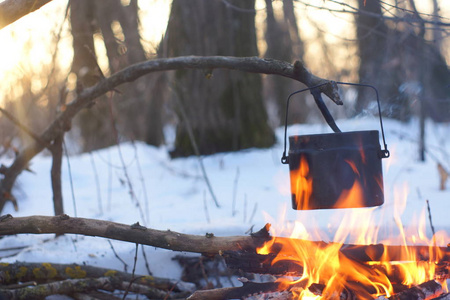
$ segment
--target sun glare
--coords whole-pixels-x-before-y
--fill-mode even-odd
[[[51,65],[56,48],[55,43],[62,24],[63,26],[60,38],[57,47],[56,63],[63,74],[69,72],[71,66],[73,54],[69,18],[64,18],[68,0],[54,0],[34,12],[29,14],[0,30],[0,38],[2,45],[0,52],[2,59],[0,63],[0,103],[5,102],[5,96],[8,92],[9,97],[20,97],[23,91],[19,91],[20,87],[16,86],[15,82],[26,75],[37,74],[48,75],[42,70]],[[139,1],[141,24],[141,35],[143,44],[146,50],[151,54],[155,52],[156,47],[165,31],[169,14],[171,1],[166,0],[162,1]],[[106,71],[108,63],[101,35],[97,34],[94,39],[100,66]],[[33,92],[40,87],[41,83],[32,83]]]
[[[42,65],[50,65],[55,49],[55,45],[54,41],[60,27],[64,19],[64,13],[67,2],[66,0],[54,0],[37,11],[23,17],[15,22],[0,30],[0,40],[2,40],[2,47],[0,47],[0,57],[3,58],[0,64],[0,81],[2,85],[0,89],[3,93],[7,89],[11,89],[16,80],[28,75],[41,73]],[[68,68],[71,59],[67,59],[66,53],[61,53],[58,58],[59,65],[64,68]],[[63,34],[58,47],[65,49],[71,44],[71,39],[67,39],[67,34]],[[32,83],[33,90],[38,87],[39,83]],[[0,101],[4,100],[3,96]]]

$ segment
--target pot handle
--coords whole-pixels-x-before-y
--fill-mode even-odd
[[[390,155],[385,139],[384,128],[381,113],[381,108],[378,91],[374,86],[366,84],[362,84],[342,82],[336,82],[336,84],[359,86],[372,88],[376,94],[376,98],[378,106],[378,111],[379,115],[382,138],[384,146],[384,150],[381,150],[379,154],[380,158],[388,158]],[[308,90],[317,91],[316,89],[324,85],[329,84],[328,83],[323,83],[315,86],[296,91],[292,93],[288,96],[286,107],[285,123],[284,138],[284,149],[281,161],[284,165],[289,163],[289,158],[286,154],[287,138],[287,128],[288,114],[290,98],[294,95]],[[332,127],[335,132],[341,132],[338,128],[336,129]]]

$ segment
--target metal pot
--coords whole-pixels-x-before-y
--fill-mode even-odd
[[[288,157],[286,154],[286,142],[287,120],[286,116],[285,133],[285,148],[282,159],[282,163],[289,164],[292,200],[292,209],[299,210],[370,207],[377,206],[384,204],[382,165],[380,160],[389,156],[386,143],[383,151],[379,142],[379,132],[375,130],[368,131],[338,132],[326,134],[302,135],[290,136]],[[380,122],[384,142],[384,131],[380,112]],[[380,111],[380,106],[377,92],[378,107]]]

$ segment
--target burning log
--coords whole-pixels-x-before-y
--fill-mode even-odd
[[[147,228],[138,224],[128,225],[108,221],[82,218],[76,218],[63,215],[53,217],[47,216],[12,217],[11,215],[0,216],[0,235],[10,235],[30,233],[35,234],[44,234],[48,233],[65,234],[69,233],[101,237],[124,241],[177,251],[200,253],[210,255],[215,255],[228,250],[236,251],[241,250],[254,251],[268,241],[272,239],[269,233],[270,224],[266,224],[260,231],[249,236],[240,236],[218,237],[208,233],[204,236],[183,234],[168,230],[164,231]],[[343,244],[340,250],[345,256],[360,262],[377,261],[387,257],[393,261],[406,261],[410,254],[416,254],[417,260],[427,260],[431,257],[436,257],[434,251],[442,254],[441,261],[450,261],[450,247],[409,246],[407,250],[404,246],[378,244],[374,245],[363,245]],[[308,247],[321,248],[333,244],[320,241],[311,241],[281,237],[274,237],[273,241],[275,250],[278,245],[297,244],[302,244]],[[283,251],[295,254],[295,249],[287,249],[285,245]]]
[[[297,263],[289,260],[281,260],[274,264],[273,261],[276,257],[276,254],[261,255],[261,254],[239,251],[226,251],[221,254],[225,260],[227,267],[233,269],[240,269],[245,272],[260,274],[282,275],[289,276],[301,276],[303,272],[303,267]]]
[[[281,258],[278,258],[274,264],[274,259],[278,256],[272,252],[266,255],[242,251],[224,251],[222,254],[228,267],[232,269],[239,269],[245,272],[261,274],[265,274],[291,276],[302,276],[303,272],[303,267],[297,262],[289,259],[289,257]],[[390,275],[388,276],[392,283],[401,283],[404,279],[402,276],[402,269],[413,263],[404,263],[401,265],[390,265]],[[450,279],[450,262],[444,261],[436,265],[435,274],[439,280]],[[369,264],[366,268],[376,269],[386,274],[387,272],[384,265]]]
[[[431,280],[410,288],[395,294],[387,299],[394,300],[421,300],[430,299],[434,296],[439,296],[442,292],[442,285],[438,282],[434,280]],[[378,299],[383,299],[382,297]]]
[[[280,237],[271,237],[268,232],[270,225],[268,224],[261,230],[249,236],[217,237],[212,234],[201,236],[183,234],[171,231],[162,231],[143,227],[138,224],[128,225],[105,221],[80,218],[72,218],[66,215],[62,215],[54,217],[37,216],[14,218],[10,215],[0,217],[0,235],[7,235],[29,233],[39,234],[50,233],[56,233],[61,234],[68,233],[102,237],[142,244],[179,251],[195,252],[210,255],[221,254],[239,268],[240,263],[239,256],[243,257],[248,267],[255,273],[263,273],[264,268],[271,267],[274,274],[303,274],[303,266],[300,260],[289,262],[283,258],[299,256],[296,251],[298,247],[311,250],[313,254],[331,246],[336,249],[339,259],[351,260],[355,263],[355,267],[362,267],[369,270],[368,276],[372,277],[373,273],[381,272],[382,264],[376,262],[388,263],[392,261],[412,261],[411,253],[416,261],[439,261],[437,276],[439,280],[449,278],[450,262],[450,247],[416,246],[363,245],[343,244],[322,242]],[[240,293],[260,293],[265,287],[269,291],[281,291],[278,282],[261,285],[253,283],[246,284],[239,290],[233,289],[205,292],[201,293],[219,293],[206,298],[211,299],[222,297],[225,293],[234,297]],[[350,287],[344,287],[345,291],[352,291],[353,287],[359,284],[366,288],[371,286],[360,282],[359,277],[346,278]],[[257,254],[256,250],[270,242],[270,251],[264,254]],[[282,259],[277,258],[278,262],[272,263],[277,255],[283,255]],[[283,284],[284,289],[292,287],[292,285]],[[201,299],[197,294],[193,299]],[[365,289],[370,294],[374,294],[369,290]],[[239,251],[239,254],[233,253]]]
[[[342,244],[339,251],[347,257],[353,260],[362,262],[381,261],[388,259],[390,261],[404,261],[409,259],[409,257],[414,256],[416,260],[427,261],[432,257],[437,260],[448,261],[450,260],[450,244],[446,247],[434,247],[418,245],[411,245],[407,247],[398,245],[390,245],[376,244],[366,245]],[[279,249],[283,248],[283,253],[287,254],[291,253],[295,255],[296,251],[294,246],[311,247],[315,249],[323,249],[331,245],[338,245],[335,243],[328,243],[320,241],[311,241],[279,237],[274,237],[272,249],[274,249],[275,254]]]
[[[242,287],[221,288],[195,291],[187,300],[194,300],[207,299],[211,300],[232,299],[269,299],[288,300],[297,299],[298,293],[306,287],[300,283],[289,286],[285,286],[277,282],[266,282],[262,283],[248,282],[244,282]],[[381,296],[376,300],[423,300],[427,299],[440,300],[450,300],[450,294],[439,295],[442,293],[442,285],[435,280],[431,280],[414,287],[408,288],[388,298]],[[332,299],[351,300],[361,299],[355,292],[350,289],[345,289],[337,296]],[[313,294],[317,296],[322,296],[326,285],[320,284],[313,284],[307,288]],[[255,295],[259,296],[253,297]]]
[[[255,294],[260,294],[267,293],[276,292],[281,290],[279,283],[275,282],[267,282],[263,283],[247,282],[244,280],[242,287],[220,288],[216,289],[204,290],[199,290],[195,292],[189,297],[186,299],[191,300],[196,300],[207,299],[211,300],[234,299],[241,299],[249,296]]]

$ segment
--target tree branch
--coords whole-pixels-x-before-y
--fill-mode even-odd
[[[174,232],[169,230],[165,231],[151,229],[138,225],[140,224],[128,225],[100,220],[70,217],[66,215],[54,216],[56,217],[44,216],[36,216],[12,218],[6,218],[0,222],[0,235],[11,235],[25,233],[40,234],[49,233],[64,234],[68,233],[73,234],[80,234],[90,236],[95,236],[141,244],[177,251],[181,251],[210,254],[217,254],[223,250],[255,249],[255,244],[251,237],[246,236],[223,237],[190,235]]]
[[[30,13],[33,12],[52,0],[6,0],[0,3],[0,29],[1,29]]]
[[[338,104],[342,104],[336,83],[313,75],[302,62],[297,61],[293,64],[283,61],[253,57],[236,57],[214,56],[207,57],[193,56],[183,56],[185,57],[166,58],[151,60],[130,66],[102,80],[96,85],[82,91],[75,100],[69,103],[66,107],[39,137],[40,142],[35,141],[20,152],[10,167],[5,171],[4,176],[0,183],[0,212],[2,211],[5,203],[12,196],[11,191],[17,177],[33,157],[39,153],[61,134],[70,129],[70,122],[79,111],[90,104],[93,100],[122,84],[133,81],[147,74],[155,72],[183,69],[230,69],[253,73],[276,75],[286,77],[301,82],[310,87],[326,83],[319,90]]]
[[[89,236],[95,236],[141,244],[177,251],[200,253],[213,255],[222,253],[227,250],[255,252],[256,248],[261,246],[267,241],[272,239],[266,231],[267,225],[258,233],[251,236],[239,236],[217,237],[211,234],[203,236],[184,234],[168,230],[164,231],[147,228],[138,224],[128,225],[107,221],[82,218],[75,218],[63,215],[53,217],[47,216],[34,216],[14,218],[10,215],[0,217],[0,235],[10,235],[30,233],[35,234],[53,233],[58,234],[79,234]],[[377,244],[373,245],[361,245],[343,244],[340,251],[346,256],[357,261],[378,261],[387,257],[393,261],[407,260],[408,255],[415,251],[417,260],[427,260],[431,257],[437,257],[433,252],[430,256],[430,251],[437,251],[441,253],[440,258],[448,260],[450,256],[450,248],[422,246],[410,246],[406,249],[402,246]],[[314,247],[321,248],[330,244],[320,241],[316,242],[312,241],[275,237],[273,243],[284,243],[283,253],[296,253],[294,249],[289,250],[289,245],[303,245],[307,247]]]

